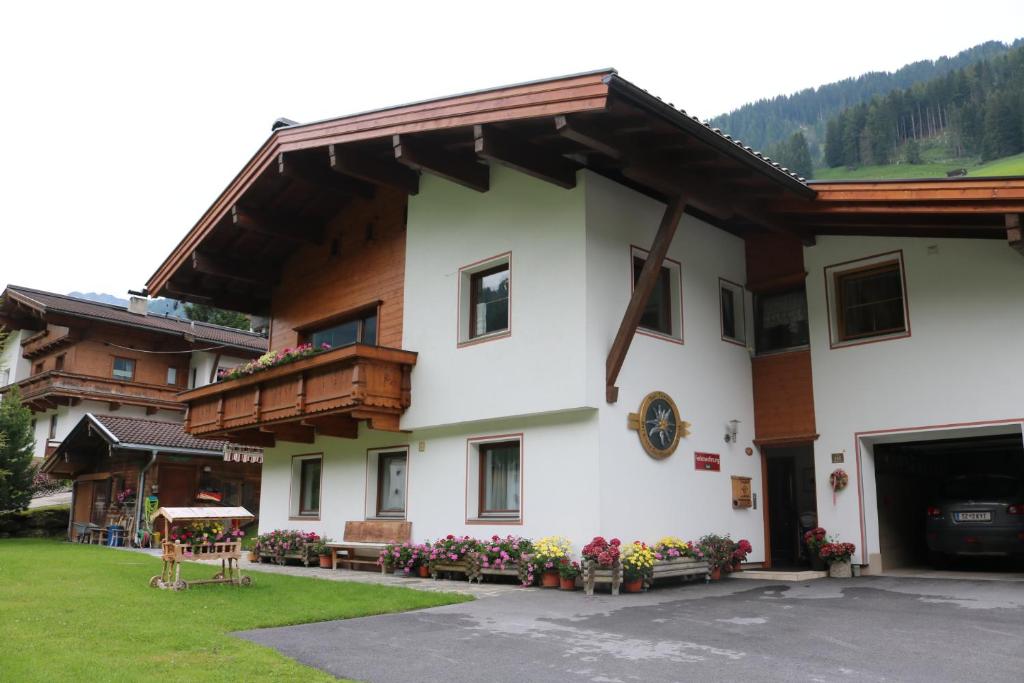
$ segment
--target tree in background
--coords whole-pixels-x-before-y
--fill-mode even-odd
[[[15,386],[7,390],[0,405],[0,511],[14,511],[27,508],[32,496],[34,469],[32,465],[34,438],[31,425],[32,419],[31,411],[22,404],[19,389]]]
[[[773,161],[805,178],[811,177],[813,166],[807,140],[802,131],[798,131],[785,141],[773,146],[768,152]]]
[[[922,163],[922,159],[919,145],[916,140],[910,139],[906,144],[904,150],[904,155],[906,163],[914,165]]]
[[[188,319],[200,322],[204,322],[249,331],[250,327],[250,321],[248,317],[241,313],[225,310],[202,304],[185,304],[185,313]]]

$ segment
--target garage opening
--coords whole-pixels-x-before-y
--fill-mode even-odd
[[[874,450],[882,570],[921,568],[991,571],[1020,570],[1024,554],[1024,445],[1020,432],[1008,434],[876,444]]]

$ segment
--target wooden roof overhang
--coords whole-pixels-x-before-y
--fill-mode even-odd
[[[814,201],[797,203],[782,199],[765,207],[800,233],[818,235],[866,235],[995,239],[1006,240],[1016,248],[1021,249],[1020,217],[1024,212],[1024,177],[1007,178],[968,178],[921,180],[811,182],[818,195]]]
[[[484,193],[489,189],[490,164],[501,164],[565,188],[575,187],[577,171],[585,167],[664,201],[684,194],[687,211],[737,234],[752,226],[800,236],[761,208],[765,202],[783,200],[799,206],[816,194],[798,177],[745,146],[620,78],[612,69],[601,71],[472,93],[275,130],[149,280],[146,287],[150,295],[163,295],[253,313],[266,313],[283,263],[299,244],[322,241],[325,224],[350,202],[372,197],[380,186],[409,195],[418,193],[420,173],[431,173]]]

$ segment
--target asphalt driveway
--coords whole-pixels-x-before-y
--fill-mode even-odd
[[[587,597],[550,590],[523,590],[425,611],[245,632],[236,635],[274,648],[300,661],[340,676],[375,682],[446,681],[530,682],[553,681],[629,682],[636,681],[829,681],[845,679],[860,681],[1021,681],[1024,670],[1024,583],[863,577],[855,579],[790,583],[734,579],[715,584],[659,589],[648,594]]]

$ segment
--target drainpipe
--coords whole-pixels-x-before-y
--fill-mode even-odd
[[[149,461],[140,471],[139,476],[139,480],[136,498],[136,510],[135,514],[136,520],[136,533],[137,537],[141,526],[142,516],[144,508],[146,495],[144,494],[145,480],[146,473],[154,463],[158,454],[158,450],[153,450]]]
[[[72,489],[67,532],[67,540],[70,542],[78,539],[72,539],[72,532],[74,521],[75,502],[76,502],[78,483],[77,481],[72,480]]]

